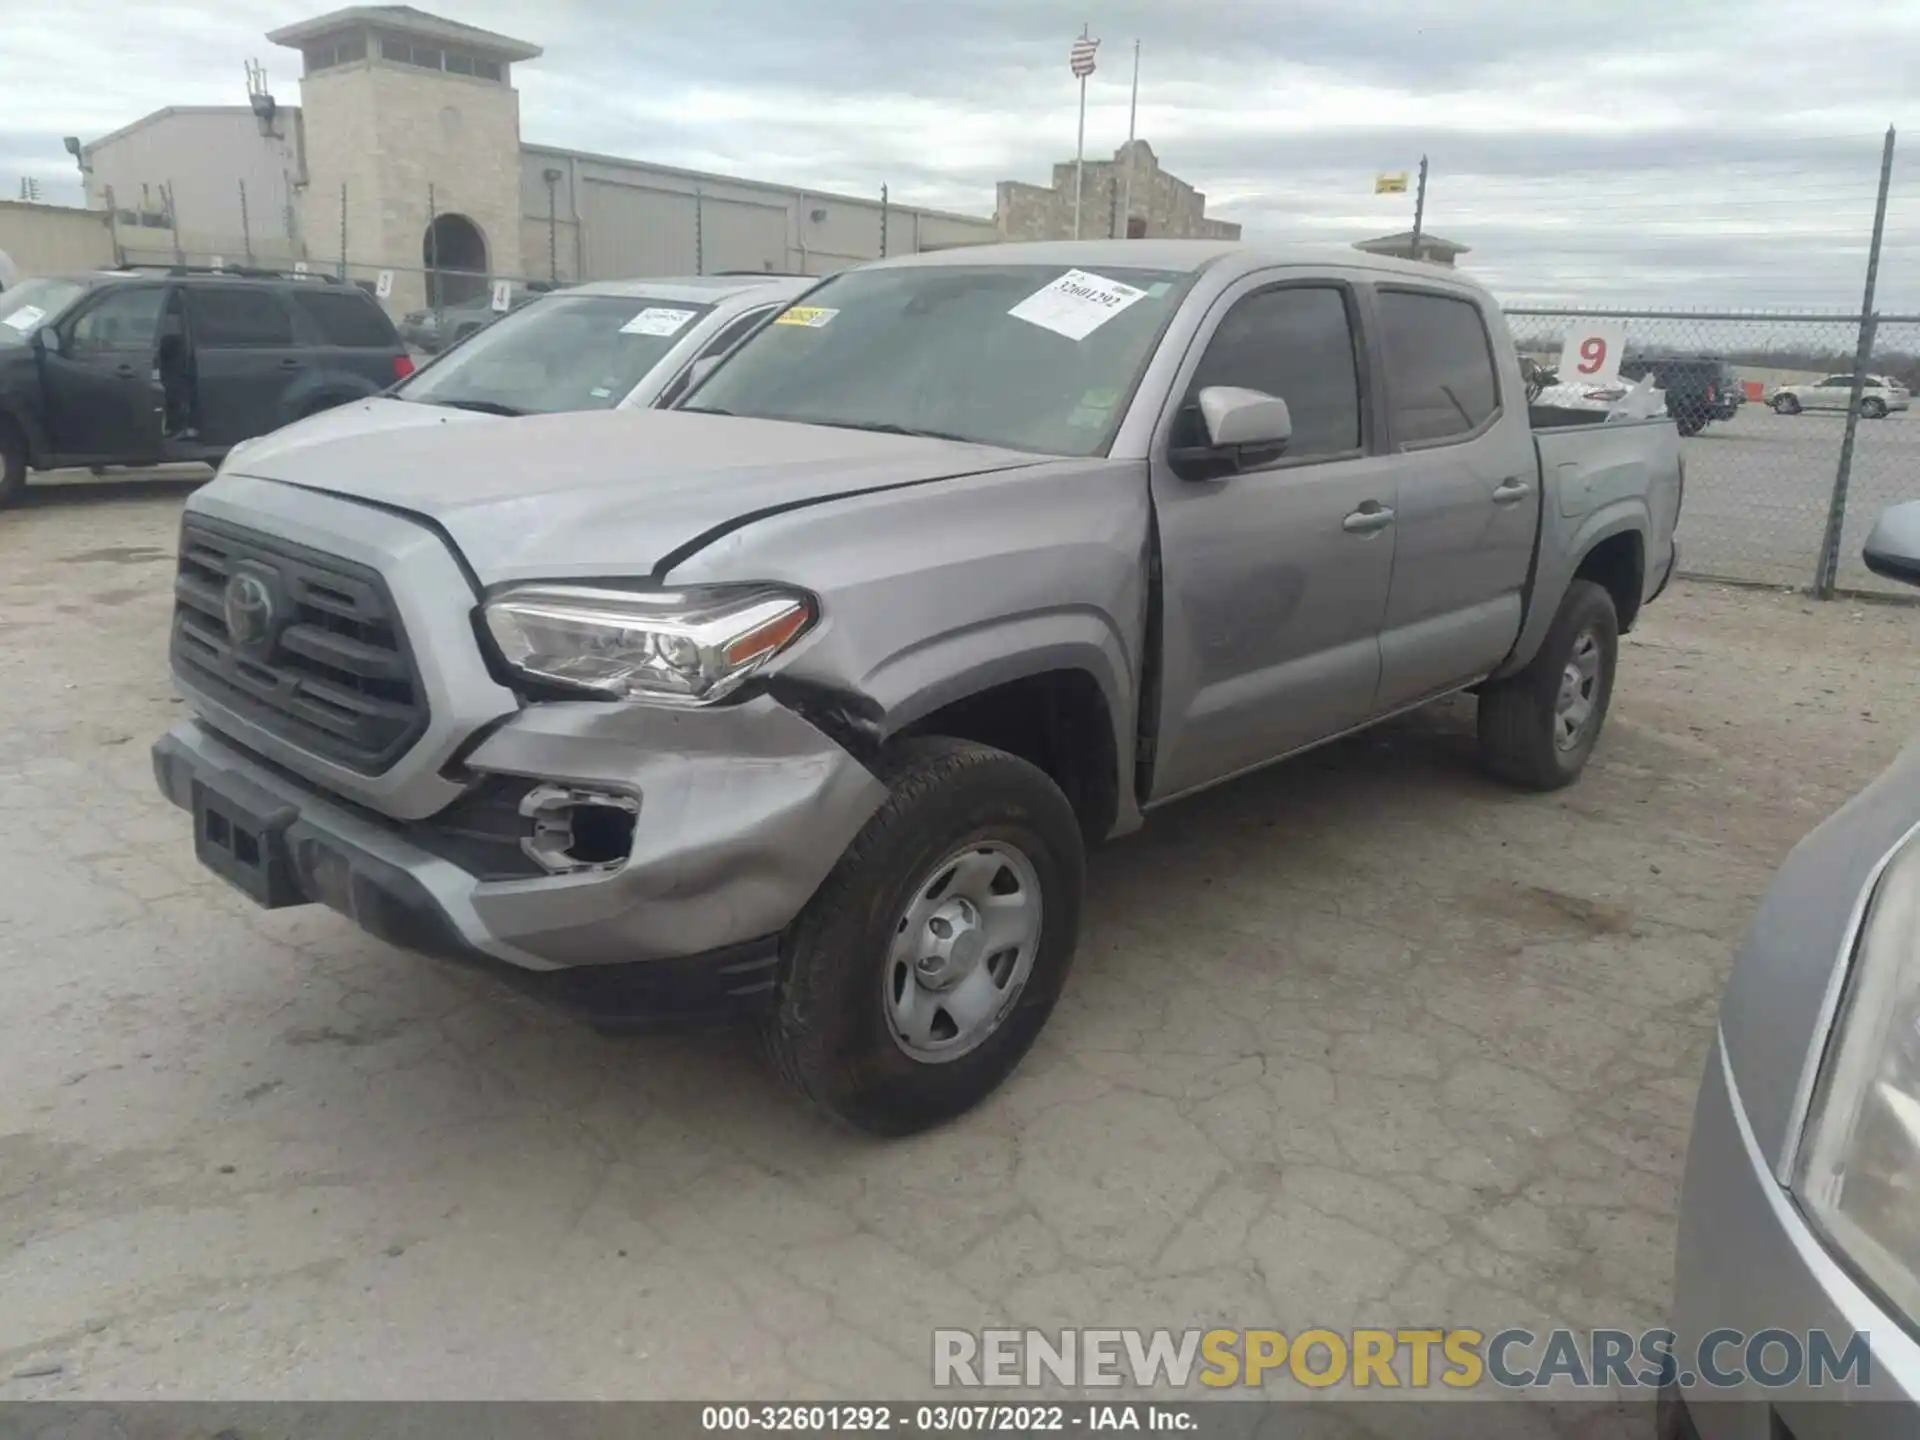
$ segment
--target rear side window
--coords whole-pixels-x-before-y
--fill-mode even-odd
[[[1492,418],[1499,409],[1498,385],[1490,341],[1478,308],[1468,300],[1428,293],[1381,291],[1378,296],[1385,367],[1396,437],[1401,444],[1433,443],[1471,434]]]
[[[288,293],[293,304],[308,320],[328,345],[350,348],[397,349],[399,342],[393,326],[379,306],[357,290],[297,288]]]
[[[201,287],[188,291],[194,343],[204,347],[291,347],[294,343],[291,315],[272,291],[240,287]]]

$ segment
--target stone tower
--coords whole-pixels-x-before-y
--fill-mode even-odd
[[[511,65],[540,56],[540,47],[399,5],[355,6],[273,31],[267,39],[302,53],[301,101],[305,159],[304,229],[315,268],[329,268],[340,252],[342,193],[345,197],[345,251],[352,279],[370,281],[379,269],[394,270],[393,311],[456,301],[486,292],[489,277],[521,277],[521,149],[518,95],[512,84]]]

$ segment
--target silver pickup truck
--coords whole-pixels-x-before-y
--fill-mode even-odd
[[[1549,790],[1577,777],[1605,721],[1620,636],[1671,575],[1683,476],[1670,420],[1533,429],[1514,347],[1489,295],[1451,272],[1360,255],[1137,240],[958,250],[867,266],[826,279],[700,380],[683,408],[268,437],[241,448],[188,505],[180,537],[170,664],[192,712],[153,751],[160,789],[191,815],[199,858],[265,906],[327,903],[394,944],[473,960],[609,1025],[751,1013],[780,1072],[831,1112],[878,1133],[910,1132],[974,1105],[1019,1062],[1062,992],[1079,931],[1085,847],[1136,829],[1151,809],[1446,694],[1474,690],[1487,767],[1516,785]]]

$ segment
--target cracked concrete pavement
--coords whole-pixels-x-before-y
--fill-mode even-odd
[[[1665,1313],[1674,1208],[1694,1091],[1730,955],[1772,870],[1793,841],[1893,756],[1916,713],[1919,611],[1678,584],[1626,645],[1608,733],[1584,782],[1556,797],[1517,796],[1474,771],[1470,703],[1452,703],[1178,806],[1092,861],[1089,924],[1066,996],[1031,1058],[990,1104],[939,1133],[887,1144],[836,1129],[780,1092],[736,1037],[605,1040],[456,969],[389,949],[319,908],[262,913],[195,866],[185,820],[154,793],[146,747],[176,714],[163,662],[179,485],[101,482],[41,490],[0,520],[0,806],[10,844],[0,885],[0,1398],[909,1397],[928,1392],[934,1326],[1654,1325]]]

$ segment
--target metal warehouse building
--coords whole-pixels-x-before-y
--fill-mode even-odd
[[[369,282],[390,271],[394,307],[466,298],[495,278],[537,282],[731,270],[824,272],[880,255],[992,242],[994,221],[698,172],[523,142],[512,67],[539,58],[540,47],[400,5],[350,7],[271,32],[268,39],[302,54],[301,104],[283,107],[257,82],[250,106],[165,108],[79,149],[90,206],[111,212],[115,252],[127,259],[297,263]]]

